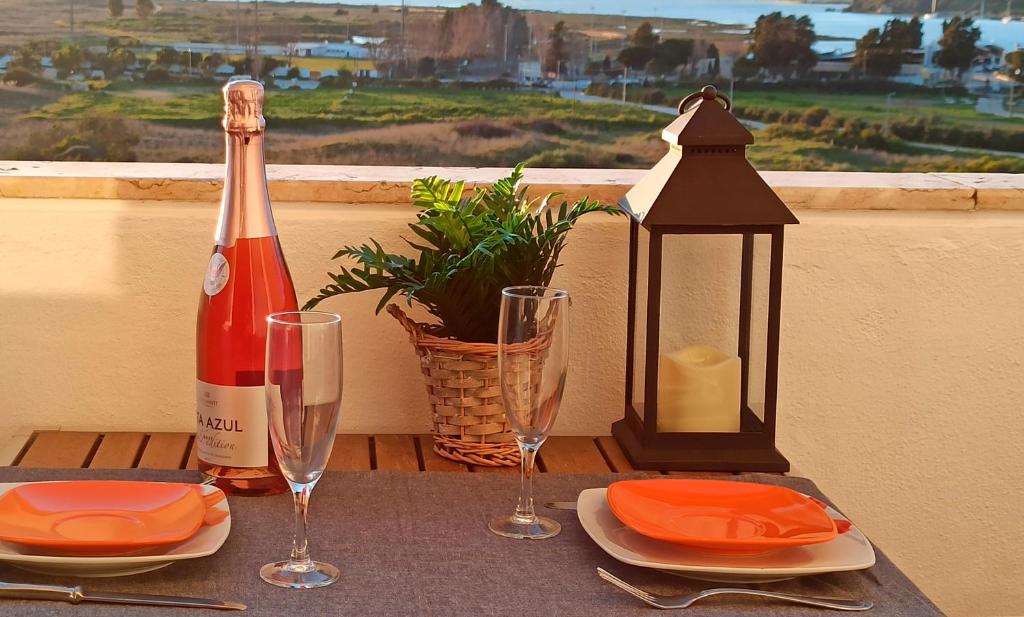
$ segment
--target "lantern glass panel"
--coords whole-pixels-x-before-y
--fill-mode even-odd
[[[768,302],[770,275],[771,249],[771,235],[758,234],[753,236],[753,251],[751,285],[751,313],[748,363],[749,373],[747,388],[746,406],[760,421],[764,421],[767,348]]]
[[[648,273],[650,250],[650,231],[637,225],[636,293],[635,308],[635,319],[633,336],[634,346],[633,355],[632,400],[633,406],[641,416],[644,398],[646,345],[648,284]]]
[[[657,400],[658,432],[738,432],[740,428],[742,362],[738,356],[740,324],[740,279],[743,238],[740,234],[672,234],[663,236],[659,334]]]

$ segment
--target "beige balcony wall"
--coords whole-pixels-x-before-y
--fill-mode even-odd
[[[779,447],[794,464],[795,472],[813,478],[949,615],[1024,615],[1024,589],[1017,583],[1024,566],[1024,537],[1018,532],[1024,488],[1024,184],[1014,176],[777,173],[765,175],[802,221],[786,233],[779,413]],[[37,164],[0,162],[0,403],[6,430],[42,427],[102,430],[188,431],[193,429],[194,319],[217,210],[219,168],[200,165]],[[411,178],[433,172],[487,182],[497,171],[455,169],[281,167],[270,170],[279,232],[301,300],[310,297],[324,281],[335,249],[373,237],[396,247],[413,211],[402,202]],[[573,358],[565,401],[555,433],[603,435],[622,412],[627,228],[623,220],[594,215],[572,234],[556,283],[574,292]],[[341,430],[362,433],[421,432],[429,429],[426,399],[410,343],[389,315],[373,316],[376,293],[335,299],[323,306],[344,315],[346,380]],[[614,201],[637,176],[637,172],[534,170],[529,181],[542,189],[589,192]]]

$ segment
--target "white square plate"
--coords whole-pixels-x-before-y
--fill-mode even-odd
[[[783,549],[757,555],[728,555],[697,551],[678,545],[646,537],[626,526],[615,517],[608,505],[605,488],[595,488],[582,491],[576,504],[578,517],[585,531],[608,554],[623,563],[662,570],[669,573],[707,581],[738,583],[756,583],[777,581],[801,576],[869,568],[875,564],[875,554],[866,537],[854,526],[831,542]],[[829,515],[836,519],[848,520],[834,509],[827,508]]]
[[[84,577],[109,577],[136,574],[158,569],[177,561],[207,556],[217,551],[227,539],[232,524],[227,499],[222,499],[212,508],[229,513],[222,521],[214,525],[201,527],[193,536],[181,543],[140,554],[104,557],[90,556],[64,556],[49,554],[33,554],[29,548],[20,549],[12,544],[0,542],[0,561],[22,569],[38,573]],[[5,492],[24,483],[0,483],[0,495]],[[220,492],[218,488],[207,485],[200,485],[202,495]]]

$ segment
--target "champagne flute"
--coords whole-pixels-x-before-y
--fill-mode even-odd
[[[338,423],[342,388],[342,340],[340,316],[331,312],[277,312],[268,316],[265,389],[270,437],[283,474],[293,493],[295,509],[295,528],[292,553],[288,560],[267,564],[260,569],[262,580],[277,586],[304,589],[329,585],[339,578],[339,570],[335,566],[311,560],[307,540],[307,511],[310,493],[322,476],[332,449]]]
[[[570,298],[566,291],[549,287],[523,286],[502,289],[498,337],[498,369],[501,392],[507,416],[521,453],[521,492],[513,515],[496,517],[489,521],[489,529],[498,535],[519,539],[543,539],[557,535],[562,529],[556,520],[536,515],[532,494],[532,479],[536,455],[553,424],[562,399],[568,364],[568,313]]]

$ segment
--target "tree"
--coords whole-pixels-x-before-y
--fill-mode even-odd
[[[902,65],[902,50],[888,46],[883,43],[882,33],[876,28],[872,28],[862,37],[856,43],[853,66],[865,74],[886,77],[898,74]]]
[[[659,42],[659,36],[654,33],[652,25],[648,22],[643,22],[636,30],[631,37],[630,42],[634,47],[639,47],[652,48]]]
[[[117,18],[122,16],[124,11],[124,5],[122,0],[108,0],[107,4],[109,13],[111,17]]]
[[[54,66],[58,71],[58,73],[65,76],[77,72],[86,58],[82,49],[78,45],[72,44],[68,44],[53,53],[51,57]]]
[[[434,77],[437,70],[435,58],[428,56],[424,56],[418,61],[416,69],[416,77],[418,78],[425,79]]]
[[[530,28],[523,13],[494,0],[486,0],[477,5],[469,3],[461,7],[446,10],[440,22],[434,54],[428,54],[440,60],[487,58],[516,63],[530,43]]]
[[[711,68],[710,66],[709,74],[713,76],[717,76],[721,73],[720,58],[720,51],[714,43],[708,45],[706,52],[706,57],[712,61]]]
[[[155,6],[152,0],[136,0],[136,12],[140,18],[147,19],[155,10]]]
[[[676,39],[667,39],[656,44],[654,48],[650,50],[652,54],[645,67],[648,72],[654,74],[666,74],[674,71],[679,65],[688,63],[694,51],[694,41],[690,39]],[[623,62],[632,68],[638,68],[633,65]],[[644,49],[642,48],[627,48],[624,52],[631,49]],[[620,63],[622,61],[620,53]]]
[[[783,16],[781,11],[759,16],[751,33],[753,40],[750,49],[755,64],[772,74],[786,77],[802,74],[815,65],[817,59],[811,47],[816,38],[812,22],[809,17]]]
[[[136,56],[130,49],[120,47],[109,50],[105,55],[101,56],[98,60],[99,65],[104,71],[108,79],[123,74],[127,67],[136,62]]]
[[[178,51],[171,47],[163,47],[156,52],[155,59],[157,63],[165,66],[169,66],[175,64],[181,64],[181,55]]]
[[[943,34],[939,41],[940,50],[936,54],[935,62],[944,69],[955,71],[958,76],[969,67],[976,54],[976,45],[981,35],[980,28],[976,27],[972,18],[964,18],[957,16],[943,22]]]
[[[209,76],[215,74],[217,67],[225,63],[225,58],[219,53],[214,52],[210,54],[202,60],[199,66],[200,70],[205,74]]]
[[[622,49],[617,56],[617,61],[631,69],[637,70],[645,68],[656,56],[655,48],[649,47],[645,47],[633,46]]]
[[[877,28],[871,29],[856,43],[856,50],[853,65],[864,73],[882,76],[890,76],[898,74],[903,63],[906,52],[920,47],[922,40],[922,25],[918,17],[908,20],[890,19],[881,31]]]
[[[33,41],[20,46],[15,50],[14,57],[11,62],[10,66],[21,68],[29,72],[34,74],[39,72],[41,60],[47,51],[47,47],[45,43],[37,41]]]
[[[555,73],[560,72],[561,65],[569,59],[569,50],[566,38],[566,26],[564,21],[558,21],[552,28],[548,35],[543,68],[544,72],[549,73]]]

